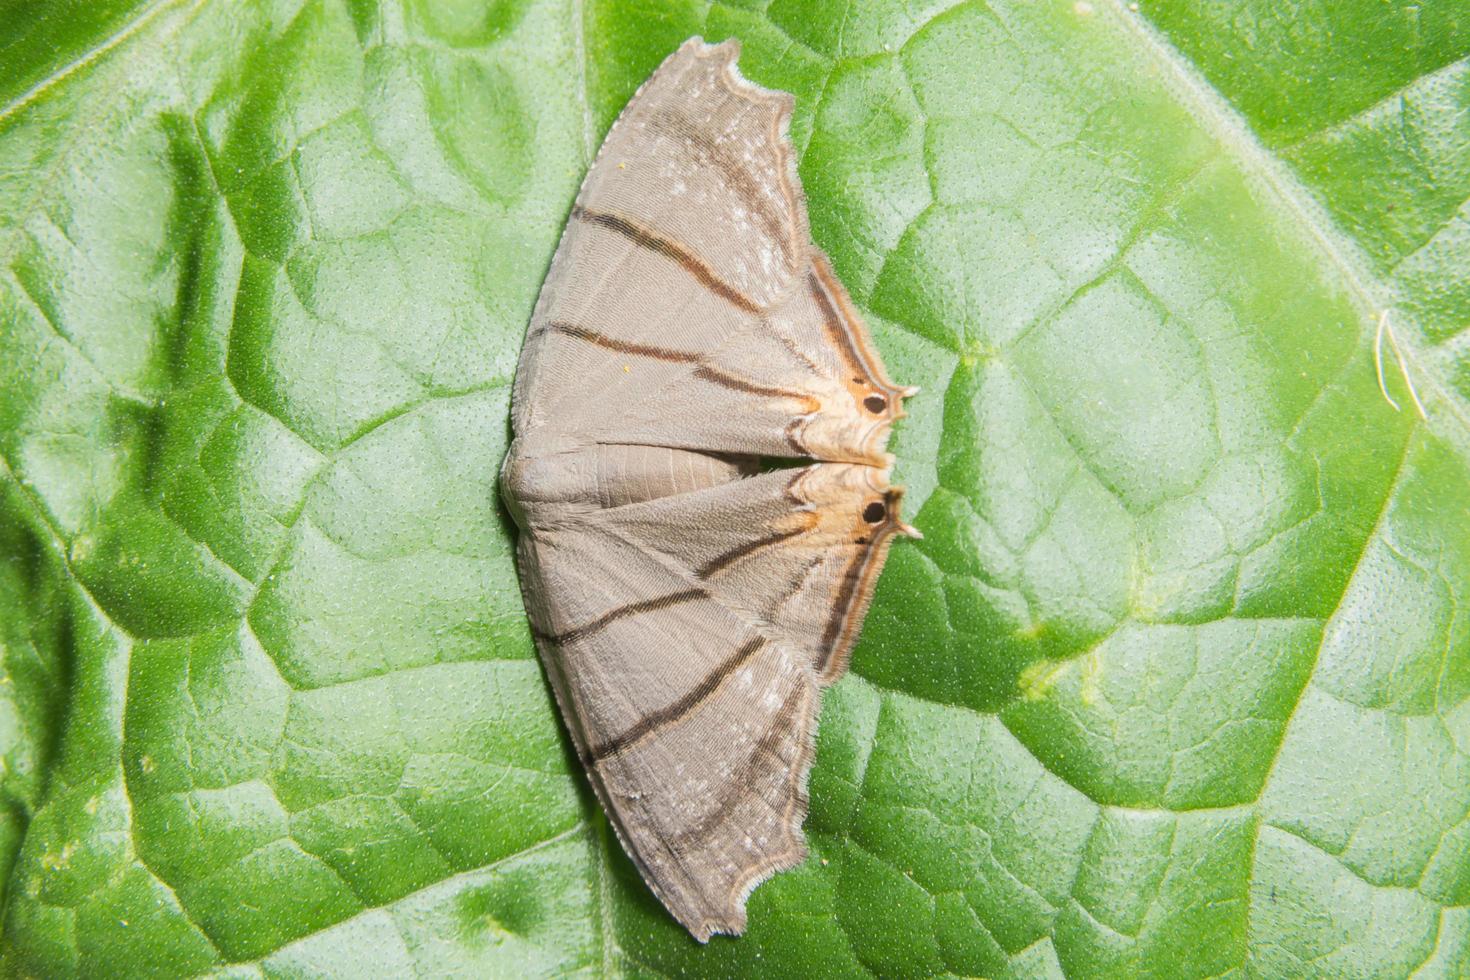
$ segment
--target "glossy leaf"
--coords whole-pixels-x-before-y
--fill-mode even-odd
[[[20,3],[0,2],[0,778],[1,965],[15,975],[508,975],[1459,976],[1470,970],[1470,355],[1470,232],[1470,24],[1459,3],[1083,2],[541,2]],[[794,127],[815,235],[868,317],[894,377],[921,387],[895,442],[922,542],[895,547],[849,676],[826,696],[808,825],[813,859],[754,893],[749,934],[699,947],[654,902],[616,846],[571,757],[531,649],[494,476],[507,442],[507,388],[542,275],[589,157],[629,93],[680,40],[741,37],[747,74],[798,96]]]

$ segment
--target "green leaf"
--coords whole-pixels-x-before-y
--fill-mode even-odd
[[[1470,20],[1458,0],[1344,0],[1286,8],[1273,0],[1030,2],[471,0],[77,3],[0,0],[0,850],[5,972],[21,975],[546,975],[1459,976],[1470,970],[1470,216]],[[894,378],[921,387],[894,447],[924,541],[895,546],[849,676],[827,694],[812,785],[811,861],[756,890],[746,937],[699,946],[658,906],[618,848],[570,755],[529,639],[494,477],[507,442],[508,387],[530,311],[575,190],[607,125],[659,60],[692,33],[742,39],[746,74],[798,96],[794,131],[816,236],[870,320]]]

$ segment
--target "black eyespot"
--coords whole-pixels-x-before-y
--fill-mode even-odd
[[[865,506],[862,516],[865,521],[871,524],[876,524],[882,522],[886,516],[886,507],[882,502],[874,501]]]
[[[863,404],[871,413],[880,414],[886,410],[887,406],[887,401],[882,395],[870,395],[864,399]]]

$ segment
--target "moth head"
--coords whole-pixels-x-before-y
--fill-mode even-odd
[[[793,290],[787,304],[772,314],[773,323],[779,330],[786,320],[793,335],[822,337],[822,358],[835,370],[812,385],[821,403],[820,417],[802,428],[807,442],[803,448],[818,458],[883,465],[888,432],[896,420],[905,416],[903,401],[918,389],[897,385],[889,378],[867,328],[843,285],[838,281],[825,254],[813,248],[804,289]]]
[[[858,544],[866,544],[896,533],[918,538],[922,535],[901,519],[903,488],[888,485],[888,467],[826,463],[805,469],[792,488],[794,493],[813,508],[817,523],[826,533],[838,538],[855,540]]]
[[[889,386],[879,381],[850,376],[827,383],[817,395],[821,408],[802,419],[791,431],[792,438],[803,452],[819,459],[860,463],[886,471],[892,466],[893,458],[886,448],[893,422],[904,417],[903,399],[917,389]]]
[[[853,402],[853,408],[849,415],[850,423],[857,431],[857,443],[865,447],[868,457],[874,459],[888,456],[884,451],[893,423],[907,414],[903,404],[903,400],[918,389],[893,386],[880,379],[857,377],[848,378],[847,388]]]
[[[863,526],[859,530],[859,543],[865,543],[875,536],[896,533],[915,538],[922,538],[922,534],[916,529],[902,520],[900,514],[900,505],[904,491],[903,487],[889,487],[880,495],[875,495],[865,500],[860,517]]]
[[[918,393],[919,388],[915,386],[898,387],[889,385],[879,380],[852,377],[849,386],[860,413],[872,420],[885,420],[890,423],[907,415],[902,400]]]

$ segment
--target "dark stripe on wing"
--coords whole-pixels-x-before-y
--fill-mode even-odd
[[[546,324],[546,329],[611,350],[631,355],[647,357],[665,362],[698,364],[702,360],[699,355],[689,352],[675,350],[658,346],[617,339],[588,328],[562,321],[552,321]]]
[[[678,721],[712,696],[728,678],[752,659],[767,644],[763,638],[757,637],[746,643],[732,655],[718,665],[684,696],[663,708],[645,716],[631,727],[608,741],[592,747],[588,753],[595,763],[624,750],[666,726]]]
[[[703,166],[715,169],[765,229],[767,239],[775,243],[781,251],[784,265],[797,272],[805,243],[800,238],[800,230],[793,216],[801,206],[783,179],[779,184],[785,204],[784,209],[778,209],[767,191],[767,185],[755,178],[750,164],[729,151],[724,145],[711,139],[703,122],[692,118],[688,112],[677,108],[661,107],[649,117],[650,126],[665,135]],[[777,166],[781,167],[784,161],[777,160]]]
[[[706,262],[678,243],[617,215],[589,210],[579,205],[573,208],[572,215],[576,219],[614,231],[639,246],[668,258],[683,267],[694,279],[711,292],[748,313],[759,314],[762,308],[719,276]]]
[[[833,605],[833,611],[824,629],[818,649],[818,658],[815,669],[822,683],[830,683],[845,668],[846,660],[876,583],[876,576],[883,564],[881,558],[890,540],[903,526],[896,516],[901,491],[889,490],[885,498],[887,517],[884,524],[874,530],[871,536],[845,568]]]
[[[614,338],[588,328],[560,321],[552,321],[546,324],[546,329],[616,352],[654,359],[669,363],[683,363],[699,365],[693,373],[698,378],[736,391],[768,397],[785,398],[801,402],[803,413],[816,412],[820,406],[815,397],[795,391],[759,384],[703,363],[703,358],[700,354]]]
[[[815,398],[809,395],[780,388],[757,384],[706,365],[697,369],[694,373],[697,377],[737,391],[769,397],[779,397],[802,401],[806,414],[819,410],[820,404]]]
[[[779,531],[757,540],[744,543],[717,556],[696,570],[696,575],[702,580],[706,580],[718,572],[739,561],[769,547],[777,545],[806,533],[810,528],[801,527],[787,531]]]
[[[782,608],[793,598],[805,588],[813,572],[826,561],[827,555],[823,553],[809,560],[804,566],[800,574],[794,578],[791,585],[775,598],[770,604],[765,613],[767,620],[773,621]]]
[[[819,674],[833,657],[839,636],[844,632],[843,627],[848,617],[848,611],[861,578],[862,567],[875,547],[870,544],[859,552],[847,565],[843,572],[839,589],[833,605],[833,612],[828,621],[821,638],[817,668]]]
[[[824,257],[819,254],[814,256],[812,268],[807,277],[808,289],[821,311],[824,325],[833,342],[855,373],[886,394],[890,402],[905,396],[907,390],[898,388],[886,381],[875,351],[870,353],[866,332]]]
[[[782,741],[790,737],[800,708],[809,689],[799,681],[797,685],[785,700],[774,719],[743,764],[731,773],[731,778],[708,814],[692,827],[677,836],[676,843],[682,846],[695,841],[701,842],[729,816],[731,810],[742,797],[755,789],[754,781],[762,774],[759,763],[762,756],[770,756],[780,768],[787,768],[786,761],[777,750]],[[791,774],[798,776],[805,745],[799,745],[796,764],[790,767]],[[803,731],[797,731],[796,737],[808,743],[811,738]]]
[[[627,617],[660,610],[686,602],[709,598],[711,593],[701,588],[694,588],[675,592],[651,599],[626,604],[611,610],[583,625],[555,634],[537,632],[537,636],[561,646],[583,639],[601,630],[616,621]]]
[[[872,374],[854,343],[846,325],[842,320],[834,303],[817,274],[813,272],[808,274],[808,288],[813,298],[821,310],[824,327],[835,345],[843,354],[854,372],[871,379]]]

